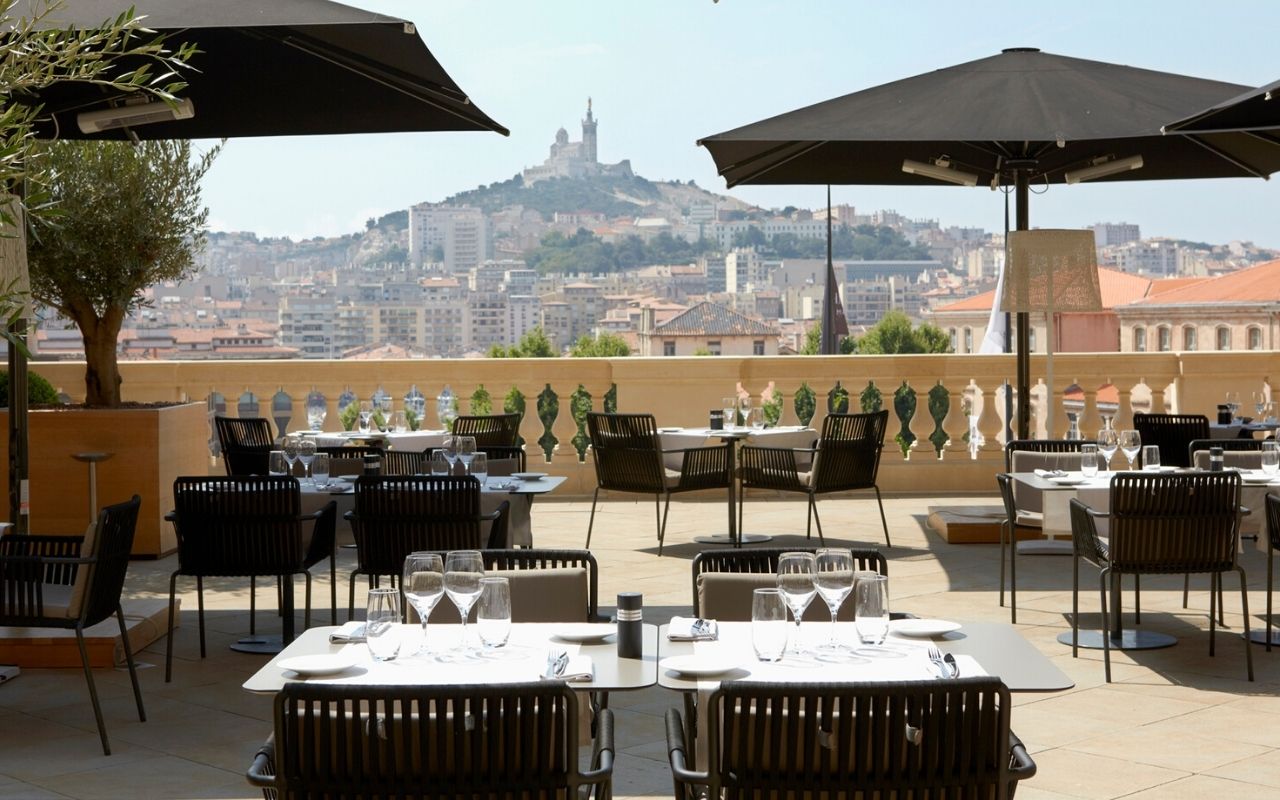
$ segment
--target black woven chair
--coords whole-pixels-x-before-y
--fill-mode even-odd
[[[260,748],[246,777],[271,798],[456,798],[506,800],[513,798],[610,799],[614,752],[612,711],[601,710],[589,770],[578,766],[578,698],[563,682],[537,681],[529,683],[439,686],[423,685],[362,687],[289,683],[275,696],[273,736]]]
[[[857,800],[864,798],[978,798],[1000,800],[1012,797],[1017,783],[1036,774],[1036,765],[1010,727],[1011,700],[1007,687],[996,677],[977,677],[933,682],[820,683],[725,682],[711,696],[704,715],[708,741],[708,771],[695,771],[685,722],[674,708],[667,712],[667,742],[676,800],[750,798]]]
[[[996,477],[1005,512],[1005,520],[1001,523],[1000,546],[1000,605],[1004,606],[1006,562],[1009,568],[1009,583],[1011,623],[1017,624],[1016,572],[1017,552],[1017,543],[1022,533],[1038,536],[1042,530],[1040,526],[1025,524],[1015,502],[1012,477],[1008,474],[1000,473]]]
[[[1138,430],[1143,446],[1156,445],[1160,448],[1161,466],[1187,467],[1191,466],[1189,445],[1193,440],[1210,438],[1209,420],[1205,415],[1161,414],[1134,413],[1134,429]]]
[[[475,550],[487,545],[482,539],[481,522],[493,521],[487,544],[491,549],[505,545],[507,536],[506,523],[509,503],[505,500],[494,513],[481,514],[481,488],[478,480],[470,476],[405,476],[361,476],[355,483],[354,508],[343,516],[350,522],[357,550],[357,565],[349,577],[349,614],[353,619],[355,607],[355,582],[357,575],[366,575],[374,587],[379,576],[399,577],[406,556],[417,551]]]
[[[1273,611],[1273,582],[1274,574],[1273,569],[1275,553],[1280,549],[1280,494],[1268,494],[1265,499],[1266,524],[1268,533],[1269,544],[1267,557],[1266,604],[1266,648],[1269,653],[1272,649]]]
[[[671,494],[708,489],[729,489],[733,483],[729,468],[732,444],[665,450],[661,448],[654,417],[648,414],[616,414],[589,412],[587,422],[597,479],[585,547],[589,548],[598,498],[600,490],[654,494],[658,541],[658,555],[662,554],[667,515]],[[682,453],[681,470],[665,468],[664,455]]]
[[[820,494],[867,489],[875,490],[887,547],[891,545],[880,491],[876,485],[878,469],[888,418],[888,410],[855,414],[828,414],[824,420],[821,434],[814,448],[773,448],[748,445],[741,449],[739,464],[739,476],[742,490],[738,496],[739,534],[742,534],[742,516],[746,489],[752,488],[805,493],[808,500],[808,513],[806,521],[806,538],[810,537],[812,524],[816,521],[820,541],[825,542],[815,499]],[[801,471],[800,462],[811,463],[808,471]]]
[[[390,450],[382,453],[382,475],[415,475],[422,474],[427,468],[426,456],[423,452]]]
[[[723,588],[724,593],[743,594],[741,601],[736,603],[740,612],[726,614],[724,608],[715,609],[713,616],[721,620],[750,621],[751,589],[774,587],[780,555],[791,552],[816,552],[815,548],[752,548],[747,549],[718,549],[702,551],[695,556],[692,562],[692,604],[694,617],[703,617],[702,598],[708,587],[704,585],[711,575],[722,576],[757,576],[761,579],[758,583],[750,578],[730,580]],[[855,570],[876,572],[888,576],[888,562],[878,550],[867,548],[851,548]],[[895,613],[890,616],[895,619],[908,618],[913,615],[902,613]],[[815,601],[809,608],[825,605]],[[847,603],[847,613],[852,611],[852,603]]]
[[[1194,468],[1196,464],[1196,452],[1208,452],[1211,448],[1220,447],[1225,453],[1254,452],[1261,452],[1264,440],[1234,438],[1236,439],[1196,439],[1189,442],[1187,450],[1188,464]]]
[[[1045,454],[1066,454],[1079,453],[1083,444],[1090,443],[1083,440],[1031,439],[1012,440],[1005,446],[1005,472],[1016,472],[1013,462],[1014,453],[1023,452]]]
[[[294,626],[292,575],[301,574],[305,580],[305,628],[310,626],[311,592],[311,567],[328,558],[330,565],[331,587],[331,615],[336,623],[335,554],[336,503],[332,500],[313,514],[301,515],[299,482],[291,476],[243,476],[213,477],[193,476],[177,478],[174,483],[174,511],[166,517],[173,522],[177,537],[179,566],[170,577],[168,628],[166,651],[166,682],[171,681],[176,581],[180,575],[197,578],[198,621],[201,659],[206,656],[203,586],[205,577],[250,577],[250,635],[256,634],[255,578],[271,576],[281,582],[280,599],[285,645],[292,639]]]
[[[386,451],[379,445],[374,444],[358,445],[324,446],[317,447],[317,453],[326,453],[335,458],[362,459],[367,455],[375,455],[384,456]]]
[[[0,538],[0,625],[74,630],[104,755],[111,755],[109,742],[82,631],[116,615],[140,721],[146,720],[133,654],[125,626],[120,600],[130,555],[141,498],[135,495],[131,500],[103,508],[94,527],[84,536],[11,535]]]
[[[225,468],[228,475],[267,475],[269,471],[269,454],[275,447],[270,420],[263,418],[238,418],[215,416],[214,423],[224,461]]]
[[[1214,473],[1198,472],[1172,474],[1129,472],[1114,475],[1110,488],[1110,513],[1097,512],[1075,499],[1070,501],[1073,542],[1072,656],[1078,656],[1079,626],[1079,559],[1085,559],[1100,569],[1100,583],[1105,672],[1107,682],[1111,681],[1110,657],[1111,629],[1107,599],[1108,579],[1126,574],[1211,574],[1209,654],[1214,655],[1216,607],[1222,573],[1234,571],[1240,575],[1244,636],[1249,637],[1248,603],[1244,570],[1236,561],[1240,513],[1240,474],[1233,472]],[[1099,537],[1095,517],[1109,518],[1109,535],[1105,542]],[[1248,680],[1253,681],[1252,651],[1246,646]]]
[[[524,449],[519,443],[519,426],[522,415],[515,413],[506,414],[475,416],[460,416],[455,419],[452,430],[453,435],[472,436],[476,441],[477,452],[483,452],[491,459],[519,459],[519,470],[523,471],[526,467],[526,457]]]

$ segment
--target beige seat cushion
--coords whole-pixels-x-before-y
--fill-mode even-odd
[[[1224,466],[1242,469],[1261,470],[1261,451],[1224,451]],[[1208,470],[1210,465],[1210,454],[1208,450],[1196,450],[1193,455],[1193,465],[1195,469]]]
[[[488,459],[488,476],[509,476],[514,472],[519,470],[519,463],[518,459],[512,458],[504,458],[500,459]]]
[[[75,618],[79,617],[89,579],[92,568],[88,565],[78,565],[75,582],[69,587],[63,587],[68,589],[68,593],[62,596],[60,604],[64,606],[63,613],[68,618]],[[89,524],[86,528],[80,550],[80,557],[88,557],[96,553],[97,525],[96,521]],[[48,611],[48,594],[46,594],[46,616],[56,616]]]
[[[80,599],[76,598],[73,606],[73,587],[68,585],[43,583],[41,588],[43,604],[43,613],[44,617],[75,619],[79,617],[80,609]],[[80,572],[86,571],[82,565]]]
[[[776,588],[776,576],[771,573],[745,573],[707,572],[698,576],[697,585],[700,617],[723,621],[751,621],[752,591],[758,588]],[[807,621],[821,621],[830,619],[829,610],[821,597],[815,596],[801,618]],[[837,618],[843,621],[852,621],[854,617],[854,604],[846,598],[846,602],[842,604]]]
[[[1011,470],[1016,473],[1032,472],[1038,469],[1050,470],[1079,471],[1080,467],[1081,453],[1043,453],[1016,451],[1011,454]],[[1019,512],[1033,512],[1038,514],[1043,512],[1041,493],[1022,486],[1015,480],[1013,487],[1015,506]]]
[[[681,477],[681,473],[679,470],[668,468],[664,468],[664,485],[668,488],[674,488],[678,486]]]
[[[586,568],[569,568],[498,570],[486,570],[485,577],[507,577],[510,587],[513,622],[588,622],[589,581]],[[429,617],[429,623],[455,624],[459,622],[457,607],[444,595]],[[474,607],[470,619],[474,620]]]

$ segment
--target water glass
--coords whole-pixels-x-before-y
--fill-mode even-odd
[[[1142,462],[1144,470],[1159,471],[1161,466],[1160,455],[1160,448],[1156,445],[1147,445],[1142,447]]]
[[[801,624],[803,614],[816,593],[815,579],[816,565],[816,557],[814,553],[802,552],[781,553],[776,576],[776,584],[793,615],[795,623],[795,637],[791,648],[799,653],[800,648]]]
[[[723,426],[726,431],[731,430],[736,426],[737,406],[737,397],[725,397],[722,401],[722,406],[724,417],[724,421]]]
[[[444,591],[459,610],[461,622],[459,650],[466,651],[466,630],[469,613],[481,592],[481,580],[484,576],[483,560],[480,552],[475,550],[461,550],[448,553],[445,564],[444,581]]]
[[[273,450],[269,452],[268,465],[268,474],[271,476],[278,476],[282,477],[289,474],[289,465],[284,453],[282,450]]]
[[[307,419],[310,430],[318,432],[322,430],[325,419],[327,415],[327,410],[322,406],[308,406],[307,411]]]
[[[509,582],[507,577],[485,577],[480,580],[481,591],[477,602],[476,627],[483,648],[487,651],[502,647],[507,643],[511,630],[512,618]]]
[[[748,421],[752,430],[758,432],[762,430],[765,426],[764,409],[760,407],[755,407],[750,409]]]
[[[394,412],[392,419],[392,430],[397,433],[403,433],[407,432],[409,428],[407,416],[405,411],[402,409]]]
[[[433,477],[445,477],[450,475],[451,471],[451,463],[444,450],[438,448],[432,450],[430,458],[430,472]]]
[[[1120,432],[1119,437],[1119,447],[1125,455],[1128,462],[1128,466],[1130,470],[1134,469],[1135,462],[1142,447],[1140,434],[1138,430],[1128,429]]]
[[[406,600],[413,606],[419,617],[422,629],[422,644],[419,652],[427,652],[427,630],[428,618],[444,593],[443,563],[440,554],[426,552],[414,552],[405,558],[402,577],[402,585]]]
[[[868,573],[864,575],[859,575],[854,591],[855,595],[855,625],[860,641],[865,645],[878,646],[883,643],[888,632],[889,612],[887,584],[889,579],[884,575]]]
[[[1086,478],[1092,478],[1096,476],[1098,471],[1098,445],[1094,443],[1081,444],[1081,459],[1080,463],[1082,476]]]
[[[775,662],[780,660],[787,647],[788,635],[788,628],[786,604],[779,589],[761,588],[753,590],[752,603],[752,643],[757,659],[761,661]]]
[[[315,455],[311,464],[312,482],[316,489],[323,489],[327,488],[329,484],[330,468],[330,454],[321,452]]]
[[[851,550],[844,548],[823,548],[816,551],[815,566],[815,585],[817,592],[827,604],[830,612],[831,622],[829,637],[824,649],[834,650],[840,648],[836,635],[836,622],[839,609],[853,588],[854,580],[853,559]]]
[[[1280,442],[1273,440],[1262,442],[1261,453],[1261,470],[1274,478],[1280,471]]]
[[[1254,391],[1252,395],[1255,411],[1254,422],[1263,422],[1267,401],[1266,391]]]
[[[487,480],[488,473],[487,456],[484,452],[478,452],[472,458],[469,468],[469,473],[478,480],[483,488]]]
[[[395,659],[398,654],[401,643],[398,626],[400,622],[399,603],[399,593],[397,589],[382,588],[369,590],[366,619],[366,642],[374,661],[389,661]]]
[[[1240,399],[1240,395],[1238,391],[1228,391],[1226,394],[1226,403],[1230,409],[1233,422],[1239,422],[1239,411],[1241,404]]]

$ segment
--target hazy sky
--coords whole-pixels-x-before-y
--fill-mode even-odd
[[[1008,46],[1033,46],[1049,52],[1257,86],[1280,78],[1275,39],[1280,21],[1280,2],[1138,2],[866,2],[859,0],[492,0],[348,0],[348,4],[410,19],[441,63],[478,106],[513,132],[509,139],[489,132],[232,139],[205,181],[212,228],[304,237],[357,231],[369,217],[506,178],[544,159],[557,127],[564,126],[576,141],[588,95],[599,122],[599,157],[607,163],[628,157],[639,176],[694,181],[723,194],[724,183],[698,138],[853,91],[997,53]],[[1139,223],[1145,236],[1166,235],[1215,242],[1241,239],[1280,249],[1280,181],[1226,180],[1055,186],[1032,200],[1031,224],[1048,227],[1084,226],[1101,220]],[[997,230],[1003,226],[1003,196],[982,188],[834,187],[834,199],[867,211],[890,207],[908,216]],[[822,186],[737,188],[727,193],[761,205],[817,207],[825,201]]]

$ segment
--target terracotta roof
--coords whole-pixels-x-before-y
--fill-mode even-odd
[[[664,322],[655,326],[654,334],[661,335],[732,336],[778,336],[778,329],[765,323],[758,319],[745,315],[726,307],[705,301],[695,305]]]
[[[1153,281],[1151,289],[1148,293],[1147,297],[1153,297],[1173,290],[1200,283],[1209,279],[1206,277],[1198,276],[1196,277],[1164,278]]]
[[[1177,287],[1140,301],[1144,305],[1232,303],[1263,303],[1280,301],[1280,259]]]
[[[1138,301],[1147,296],[1153,281],[1149,278],[1099,266],[1099,282],[1103,307],[1108,309]],[[990,311],[996,291],[991,290],[948,304],[937,307],[934,313],[947,312]]]

